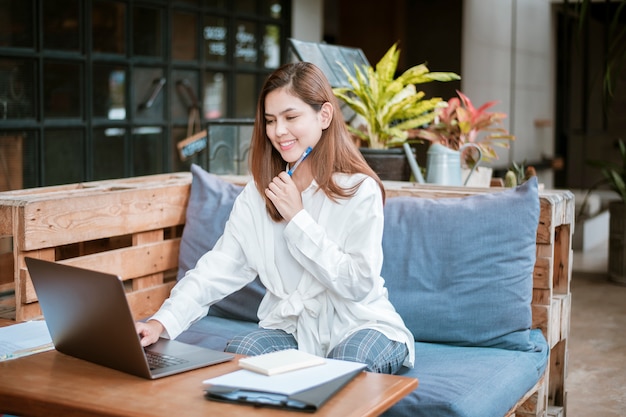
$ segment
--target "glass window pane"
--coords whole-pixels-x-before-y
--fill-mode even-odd
[[[253,75],[243,74],[238,74],[236,78],[235,107],[235,118],[254,118],[256,106],[256,91],[255,78]]]
[[[226,62],[226,59],[228,51],[227,43],[228,31],[226,23],[226,19],[216,17],[208,16],[204,18],[203,36],[204,40],[205,59],[209,62],[218,63]]]
[[[249,175],[250,173],[248,165],[248,157],[250,145],[253,129],[253,124],[242,124],[238,129],[238,155],[237,159],[238,165],[238,169],[237,173],[240,175]]]
[[[47,130],[44,135],[44,147],[43,151],[44,159],[44,186],[52,185],[66,184],[84,181],[84,141],[83,136],[80,130],[68,129],[61,130]]]
[[[278,67],[281,61],[280,48],[280,27],[275,25],[267,25],[265,28],[265,33],[263,41],[264,67],[272,69]]]
[[[26,59],[0,59],[0,120],[7,119],[14,119],[35,118],[35,77],[34,62]]]
[[[190,13],[174,12],[172,16],[172,45],[171,47],[173,60],[197,60],[197,22],[198,20],[196,15]]]
[[[100,180],[116,178],[122,178],[125,176],[124,161],[126,160],[125,143],[125,129],[121,128],[108,128],[104,129],[93,129],[93,170],[94,180]]]
[[[0,3],[0,46],[13,47],[25,47],[32,48],[34,45],[34,15],[31,1],[12,1],[2,0]]]
[[[218,122],[216,124],[207,124],[209,143],[208,168],[204,168],[210,172],[221,175],[228,175],[232,174],[247,175],[249,174],[247,162],[251,136],[252,136],[253,124],[244,122],[234,124],[228,123],[222,124]]]
[[[48,118],[61,117],[82,117],[82,112],[81,97],[80,93],[82,90],[82,73],[80,64],[76,63],[54,62],[49,61],[44,63],[43,75],[44,117]]]
[[[262,15],[268,17],[275,19],[281,19],[283,12],[283,5],[281,0],[262,0],[262,4],[261,9]]]
[[[211,119],[227,117],[227,80],[225,75],[220,72],[206,72],[204,76],[204,89],[203,114],[205,119]]]
[[[79,0],[57,0],[53,1],[43,1],[43,44],[45,49],[52,49],[80,51],[80,23],[79,14],[81,9]]]
[[[163,165],[163,135],[161,127],[144,126],[133,129],[132,141],[133,151],[133,170],[132,175],[135,176],[155,174],[164,172]]]
[[[236,126],[226,125],[214,125],[208,124],[209,154],[208,171],[218,175],[233,175],[237,174],[236,160],[237,148]]]
[[[22,133],[24,138],[23,145],[23,188],[29,188],[36,187],[41,185],[39,178],[40,178],[40,171],[41,167],[38,156],[39,156],[39,134],[35,131],[23,131]]]
[[[138,68],[137,66],[133,72],[133,76],[131,88],[134,90],[131,95],[134,101],[131,105],[131,110],[134,114],[135,119],[141,123],[150,124],[158,122],[162,122],[165,117],[165,97],[167,90],[167,81],[163,75],[163,68]]]
[[[235,36],[235,48],[234,55],[236,64],[241,65],[255,65],[257,61],[257,52],[256,29],[256,23],[239,20],[237,26],[237,32]]]
[[[256,0],[237,0],[235,6],[235,10],[239,13],[252,14],[256,14]]]
[[[203,2],[206,8],[207,7],[218,9],[225,9],[227,5],[228,1],[233,1],[231,0],[204,0]]]
[[[115,1],[110,1],[96,0],[93,5],[92,22],[93,52],[124,54],[126,51],[125,43],[126,13],[126,4]]]
[[[132,33],[133,39],[133,53],[137,55],[157,57],[161,57],[163,54],[162,26],[163,22],[161,10],[150,8],[137,6],[133,8],[133,29]]]
[[[172,119],[177,123],[188,122],[193,123],[196,121],[200,124],[200,107],[198,89],[199,89],[198,72],[190,70],[173,70],[172,75],[173,82],[169,85],[172,90],[171,111]],[[192,113],[195,108],[196,114]]]
[[[93,64],[93,113],[94,117],[106,118],[112,120],[122,120],[126,119],[126,104],[125,100],[126,78],[126,69],[121,66]]]
[[[190,5],[197,6],[200,4],[200,0],[175,0],[175,3],[187,4]]]

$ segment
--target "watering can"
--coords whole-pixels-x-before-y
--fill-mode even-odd
[[[477,144],[471,143],[467,143],[463,145],[457,150],[450,149],[438,143],[433,143],[427,152],[427,175],[426,182],[441,185],[451,185],[455,186],[466,185],[468,181],[478,166],[482,157],[482,153],[480,148]],[[461,162],[461,156],[464,150],[470,147],[477,149],[478,153],[477,161],[471,169],[469,174],[463,183],[462,179]]]
[[[427,177],[425,182],[424,180],[421,171],[409,146],[406,143],[403,145],[413,173],[418,183],[430,183],[442,185],[451,185],[455,186],[466,185],[480,163],[482,156],[482,151],[478,145],[474,143],[467,143],[461,146],[458,150],[454,150],[437,143],[432,144],[427,152]],[[463,151],[470,147],[474,147],[478,152],[478,156],[477,161],[471,169],[465,181],[462,180],[461,157]]]

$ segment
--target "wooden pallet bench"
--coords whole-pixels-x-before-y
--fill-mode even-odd
[[[4,192],[0,192],[0,292],[13,292],[14,313],[11,318],[19,322],[42,316],[24,260],[28,256],[116,274],[123,278],[131,308],[136,318],[143,318],[155,312],[167,296],[175,281],[180,243],[191,182],[191,173],[174,173]],[[565,416],[567,361],[567,347],[571,301],[570,286],[572,263],[572,237],[574,225],[574,197],[569,191],[542,190],[540,194],[540,221],[538,227],[532,310],[534,327],[542,330],[551,347],[550,364],[543,378],[508,416]],[[386,182],[387,196],[457,197],[502,190],[498,188],[487,189],[444,187],[397,182]],[[223,177],[235,183],[244,184],[248,177]]]

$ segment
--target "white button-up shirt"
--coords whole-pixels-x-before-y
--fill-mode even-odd
[[[377,182],[367,177],[353,197],[332,201],[313,183],[302,194],[304,208],[289,222],[274,222],[267,214],[264,201],[253,182],[248,183],[236,200],[223,234],[213,249],[201,257],[198,262],[173,289],[169,298],[152,318],[163,323],[168,337],[175,338],[195,321],[206,315],[210,306],[253,280],[258,275],[267,290],[258,310],[261,328],[281,329],[295,336],[299,349],[324,357],[342,340],[360,329],[373,329],[381,332],[389,339],[407,344],[409,354],[404,364],[411,367],[414,361],[414,338],[388,299],[384,280],[380,275],[383,260],[382,237],[384,224],[382,196]],[[337,175],[335,179],[341,187],[349,188],[363,179],[363,175]]]

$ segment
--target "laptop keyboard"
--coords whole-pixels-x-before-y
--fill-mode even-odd
[[[182,364],[188,362],[187,360],[180,358],[164,354],[151,351],[145,351],[149,366],[151,370],[159,369],[170,366]]]

